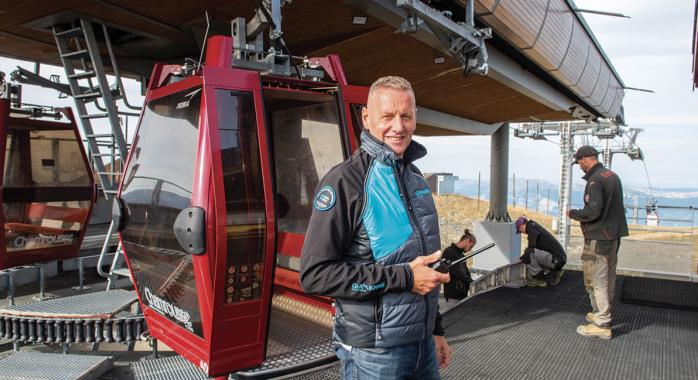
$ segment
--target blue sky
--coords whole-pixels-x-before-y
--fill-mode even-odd
[[[647,166],[653,187],[698,187],[698,92],[692,91],[691,79],[692,43],[694,2],[687,0],[669,0],[661,2],[646,0],[621,1],[575,0],[579,8],[613,11],[629,15],[631,19],[618,18],[591,14],[584,15],[626,86],[653,89],[655,94],[627,91],[623,102],[628,126],[645,129],[638,139],[638,143],[645,153]],[[476,179],[479,171],[484,181],[489,179],[490,137],[469,136],[465,137],[428,138],[417,137],[429,150],[429,155],[417,163],[424,172],[437,171],[451,172],[463,178]],[[517,139],[511,136],[509,175],[516,174],[517,178],[543,179],[557,184],[560,169],[559,146],[549,142]],[[627,185],[647,186],[643,164],[618,155],[614,160],[613,168]],[[74,106],[71,99],[57,99],[54,91],[24,86],[25,101],[40,104]],[[0,57],[0,70],[9,73],[19,64],[33,71],[33,64]],[[127,86],[133,96],[130,103],[142,103],[137,82],[129,81]],[[63,74],[61,69],[42,65],[42,75]],[[582,173],[575,167],[575,183],[580,186]]]

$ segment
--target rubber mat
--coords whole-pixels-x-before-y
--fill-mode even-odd
[[[453,351],[450,365],[440,371],[442,379],[534,379],[538,380],[577,379],[604,379],[613,380],[636,379],[698,379],[698,316],[698,312],[620,303],[620,290],[629,278],[619,277],[616,285],[617,295],[613,301],[613,340],[603,340],[581,336],[576,333],[577,325],[586,324],[584,316],[591,308],[580,271],[567,271],[558,286],[542,288],[501,288],[477,296],[457,306],[444,316],[445,337]],[[339,366],[318,368],[318,372],[299,374],[293,380],[340,379]],[[643,286],[649,279],[639,278],[639,286]]]
[[[621,298],[621,302],[630,304],[634,304],[683,310],[698,311],[698,283],[676,281],[633,277],[626,277],[622,287]]]

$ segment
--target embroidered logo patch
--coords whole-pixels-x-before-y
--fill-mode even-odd
[[[421,197],[426,196],[431,194],[431,191],[427,188],[423,188],[425,189],[422,189],[415,191],[415,197]]]
[[[331,186],[327,185],[321,188],[316,195],[313,203],[315,208],[320,211],[326,211],[330,209],[335,205],[336,199],[336,192]]]

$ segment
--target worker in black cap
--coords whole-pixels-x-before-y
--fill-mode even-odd
[[[525,281],[527,286],[534,287],[545,287],[549,283],[553,286],[558,285],[564,272],[563,268],[567,260],[566,252],[555,237],[538,223],[523,216],[517,219],[515,223],[517,234],[527,234],[528,243],[520,260],[526,264],[527,269]]]
[[[611,319],[611,306],[615,290],[617,255],[621,237],[628,236],[628,230],[623,202],[622,184],[618,176],[598,161],[598,151],[592,146],[582,146],[577,151],[573,159],[585,173],[583,179],[587,182],[584,194],[584,208],[568,210],[568,217],[580,222],[585,241],[582,256],[582,262],[585,287],[590,297],[592,312],[586,314],[586,319],[590,324],[578,326],[577,331],[580,335],[608,339],[612,338]]]

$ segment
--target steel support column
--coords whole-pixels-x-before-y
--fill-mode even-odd
[[[511,220],[507,210],[508,174],[509,129],[509,123],[504,123],[492,134],[491,143],[490,187],[490,208],[485,220],[500,222],[510,222]]]
[[[572,181],[572,167],[574,151],[574,143],[572,131],[572,123],[568,122],[561,123],[560,137],[561,163],[559,206],[558,204],[559,216],[558,239],[560,243],[566,250],[569,245],[570,235],[570,229],[571,225],[567,213],[570,208],[570,204]]]

